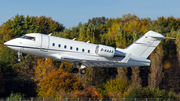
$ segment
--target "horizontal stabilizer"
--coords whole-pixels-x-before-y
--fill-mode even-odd
[[[169,37],[165,37],[165,39],[177,39],[175,38]]]
[[[160,39],[164,39],[166,38],[162,35],[156,32],[150,31],[145,34],[147,36],[145,37],[150,37]]]

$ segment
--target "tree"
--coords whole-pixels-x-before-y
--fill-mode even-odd
[[[58,70],[56,67],[57,67],[55,63],[52,59],[48,58],[46,60],[42,59],[41,60],[37,60],[37,66],[34,67],[35,72],[34,81],[37,82],[37,91],[39,96],[44,97],[52,98],[57,97],[55,98],[60,98],[61,93],[66,92],[66,93],[69,92],[76,90],[80,90],[83,89],[83,85],[82,84],[78,79],[62,69],[63,67],[63,63]]]
[[[12,38],[18,37],[23,35],[24,33],[25,35],[25,31],[23,27],[24,23],[24,21],[25,17],[22,15],[17,15],[19,14],[15,15],[15,17],[14,17],[10,20],[7,21],[6,24],[10,25],[12,30],[13,30],[13,34]]]
[[[140,71],[140,67],[133,67],[132,69],[132,73],[131,80],[132,84],[137,85],[141,85],[142,83],[140,76],[139,77]]]
[[[129,14],[124,14],[122,17],[123,20],[128,20],[135,19],[139,19],[138,15],[137,17],[136,14],[132,14],[128,13]]]
[[[29,16],[25,17],[22,15],[17,15],[19,14],[15,15],[16,16],[10,19],[4,23],[2,25],[0,31],[0,35],[3,35],[3,39],[6,41],[10,40],[9,39],[18,37],[24,35],[22,34],[31,33],[39,33],[48,34],[54,32],[62,32],[64,30],[64,26],[58,22],[57,22],[53,20],[49,17],[48,18],[44,16],[36,17],[31,17]]]
[[[126,36],[125,29],[124,31],[121,25],[118,27],[118,34],[115,35],[116,45],[117,47],[122,48],[126,48],[126,46],[127,40],[126,42],[127,38]]]
[[[1,27],[2,27],[0,31],[0,35],[2,35],[3,40],[6,41],[10,40],[13,34],[13,29],[12,31],[11,26],[4,23],[3,23]]]
[[[0,95],[2,96],[6,96],[10,94],[12,92],[10,91],[18,92],[19,89],[15,89],[18,88],[17,79],[16,81],[17,77],[16,79],[17,75],[17,71],[15,67],[17,64],[17,55],[16,57],[17,52],[13,50],[9,49],[9,48],[4,46],[0,51],[0,67],[3,81],[1,82],[3,83],[4,80],[4,92],[5,90],[4,94]]]
[[[150,73],[148,79],[148,84],[150,87],[157,88],[160,84],[162,80],[163,76],[163,65],[162,61],[163,53],[162,45],[160,44],[154,51],[150,56],[151,64],[150,69]]]
[[[26,32],[27,33],[34,33],[35,31],[36,26],[35,25],[35,17],[31,17],[27,15],[24,21],[24,26],[23,24],[24,29]]]
[[[177,49],[176,47],[177,52],[177,56],[179,64],[180,67],[180,30],[178,30],[176,38],[176,43],[177,47],[176,45]]]
[[[15,68],[15,64],[17,64],[17,54],[16,56],[17,52],[5,46],[0,50],[0,61],[2,69],[3,75],[6,75],[4,76],[9,75],[14,76],[12,75],[13,73],[14,72],[11,72],[15,70],[14,66]]]
[[[38,95],[42,97],[51,98],[58,98],[62,97],[59,95],[63,92],[67,92],[65,93],[78,90],[82,90],[83,89],[83,85],[82,84],[77,78],[73,77],[70,73],[66,72],[61,68],[60,68],[57,70],[53,69],[52,71],[48,73],[41,79],[37,85],[38,85]]]
[[[4,84],[4,80],[2,79],[3,77],[1,76],[3,76],[1,71],[1,67],[0,69],[0,95],[3,95],[5,93]],[[0,97],[4,97],[2,96],[0,96]]]
[[[35,71],[35,75],[33,79],[34,79],[35,83],[37,81],[39,81],[44,78],[45,75],[46,77],[47,73],[49,73],[53,70],[55,69],[55,64],[54,64],[52,59],[48,58],[46,60],[42,59],[37,60],[37,66],[35,66],[33,67]]]
[[[21,56],[21,63],[20,61],[16,67],[18,72],[18,74],[22,79],[27,80],[32,80],[33,76],[34,78],[35,72],[36,69],[32,68],[35,67],[37,64],[37,60],[41,60],[42,59],[43,61],[43,57],[31,55],[29,54],[28,54],[24,56]]]

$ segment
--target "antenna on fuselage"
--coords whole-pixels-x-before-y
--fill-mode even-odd
[[[74,38],[73,41],[77,39],[75,38]]]
[[[91,40],[87,41],[87,43],[91,42],[89,41]]]
[[[51,33],[48,35],[51,36],[53,34]]]

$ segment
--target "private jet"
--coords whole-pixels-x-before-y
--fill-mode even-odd
[[[72,68],[73,66],[73,73],[78,73],[79,71],[77,67],[78,64],[80,66],[80,73],[85,75],[86,71],[85,67],[125,67],[146,66],[150,66],[150,60],[147,59],[148,57],[162,40],[168,38],[156,32],[152,31],[149,31],[146,33],[140,38],[125,49],[111,47],[109,46],[98,44],[94,44],[87,42],[76,41],[75,38],[71,40],[72,39],[67,39],[48,35],[38,33],[34,33],[24,34],[26,35],[11,40],[4,43],[6,46],[14,50],[18,51],[18,60],[20,61],[19,57],[22,53],[26,53],[35,55],[39,56],[48,57],[58,61],[62,61],[71,62],[73,63]]]

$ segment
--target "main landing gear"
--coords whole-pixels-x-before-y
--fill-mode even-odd
[[[72,66],[73,70],[71,71],[74,73],[78,73],[79,71],[79,69],[78,69],[76,64],[74,63]],[[80,72],[81,74],[85,74],[86,72],[85,66],[81,64],[79,64],[81,67]]]

